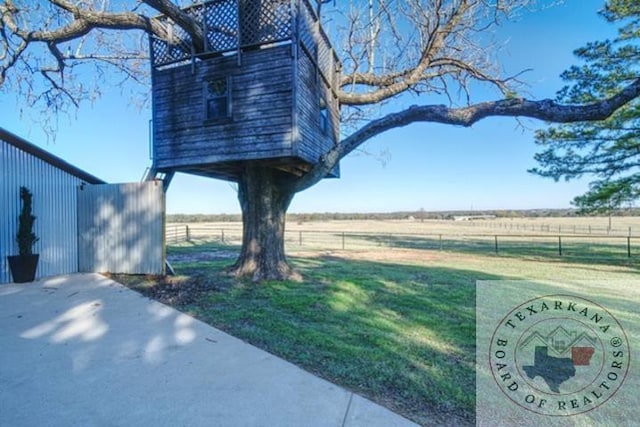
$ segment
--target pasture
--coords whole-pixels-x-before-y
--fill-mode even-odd
[[[604,217],[569,217],[565,218],[501,218],[486,220],[460,221],[446,220],[345,220],[297,222],[289,221],[285,232],[286,248],[289,253],[323,250],[385,250],[402,248],[431,249],[485,253],[507,256],[530,256],[549,257],[560,256],[565,258],[582,259],[634,258],[640,255],[640,217],[617,217],[610,220]],[[167,225],[167,244],[177,244],[184,241],[203,242],[215,242],[232,245],[241,243],[242,225],[238,222],[219,222],[215,223],[172,223]]]
[[[133,288],[182,310],[327,379],[366,396],[423,425],[473,425],[475,416],[476,280],[529,280],[546,287],[557,286],[577,290],[586,279],[602,283],[627,282],[640,279],[640,254],[611,251],[608,241],[626,244],[629,229],[640,231],[639,218],[613,218],[614,230],[602,234],[593,232],[598,227],[607,227],[608,218],[545,218],[537,220],[493,220],[466,222],[440,221],[337,221],[288,223],[287,248],[290,260],[303,277],[302,282],[266,282],[258,285],[233,279],[224,274],[223,267],[232,263],[237,252],[241,228],[239,223],[190,224],[190,241],[180,240],[168,248],[168,256],[178,276],[170,278],[118,277]],[[583,241],[589,251],[584,255],[577,255],[577,245],[561,256],[554,251],[507,251],[508,235],[515,239],[548,234],[557,244],[557,232],[540,232],[540,227],[567,227],[570,231],[574,227],[592,227],[592,240]],[[630,333],[631,342],[639,342],[640,319],[633,311],[638,291],[624,288],[619,295],[620,307],[613,308]],[[505,249],[496,253],[490,248],[497,229],[503,229]],[[487,237],[489,246],[475,244],[468,236]],[[446,236],[443,248],[424,236]],[[640,369],[636,363],[629,377],[640,378]],[[167,230],[184,228],[184,224],[169,224]],[[342,250],[342,234],[351,236]],[[402,241],[390,244],[392,236],[400,236]]]
[[[490,235],[500,231],[514,234],[561,233],[628,236],[630,227],[632,235],[640,236],[640,217],[612,217],[609,231],[609,217],[551,217],[531,218],[518,217],[514,218],[499,218],[483,220],[458,221],[450,220],[421,220],[416,218],[401,220],[338,220],[316,221],[301,221],[289,220],[287,224],[287,230],[291,232],[306,231],[330,231],[334,232],[353,231],[376,233],[443,234],[449,235],[472,234],[486,234]],[[241,222],[222,222],[168,223],[167,228],[189,225],[192,229],[203,230],[217,230],[224,229],[241,231]]]

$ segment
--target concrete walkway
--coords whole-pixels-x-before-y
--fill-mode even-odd
[[[364,398],[310,374],[287,362],[166,306],[150,300],[113,281],[96,274],[80,274],[53,278],[28,284],[0,285],[0,425],[16,427],[25,426],[261,426],[402,427],[416,425]]]

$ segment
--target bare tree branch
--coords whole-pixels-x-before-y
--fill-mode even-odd
[[[502,116],[513,117],[526,117],[553,122],[593,121],[606,119],[619,108],[640,95],[640,78],[609,98],[595,103],[584,105],[563,105],[551,100],[534,101],[520,98],[508,99],[480,103],[462,108],[449,108],[443,105],[433,105],[413,106],[403,111],[390,114],[370,122],[343,140],[325,155],[315,167],[294,184],[295,191],[301,191],[312,186],[327,175],[341,159],[365,142],[385,131],[418,122],[429,122],[463,126],[468,127],[485,118]]]
[[[5,4],[0,6],[0,12],[4,24],[14,34],[26,42],[48,42],[61,43],[76,39],[88,34],[91,30],[100,28],[114,30],[141,30],[165,38],[167,35],[164,27],[158,23],[141,14],[129,12],[116,13],[112,12],[99,12],[87,9],[83,9],[63,0],[50,1],[72,14],[74,19],[68,24],[60,28],[48,31],[30,31],[22,29],[15,20],[15,14],[18,10],[11,0],[6,0]]]
[[[488,83],[496,88],[503,94],[513,94],[520,83],[516,75],[500,77],[496,60],[491,56],[498,46],[490,44],[487,37],[478,37],[497,25],[504,18],[508,19],[514,13],[530,4],[532,0],[509,0],[496,2],[480,0],[406,0],[401,2],[380,0],[376,19],[382,30],[375,33],[376,40],[372,42],[368,37],[374,37],[371,32],[364,29],[362,23],[371,21],[364,9],[353,10],[344,18],[348,23],[348,30],[343,37],[347,40],[343,55],[345,68],[341,77],[339,97],[342,106],[374,105],[406,92],[443,94],[452,99],[456,98],[455,92],[449,93],[449,87],[462,94],[468,93],[467,87],[473,81]],[[376,56],[377,64],[369,64],[366,55],[372,45],[379,50]],[[439,79],[447,74],[449,85]]]
[[[492,81],[502,88],[498,80],[494,80],[486,73],[471,64],[468,58],[455,59],[445,52],[452,52],[455,35],[461,35],[472,27],[467,21],[473,18],[473,11],[477,6],[477,1],[471,0],[462,0],[458,2],[446,2],[438,0],[429,3],[431,7],[424,9],[422,2],[414,2],[412,10],[404,13],[410,17],[414,27],[420,32],[419,42],[421,46],[419,56],[414,63],[400,71],[396,70],[378,75],[371,72],[370,65],[365,73],[359,72],[356,67],[353,72],[342,76],[341,85],[343,89],[338,95],[342,105],[356,105],[375,104],[414,88],[421,83],[433,78],[434,73],[429,70],[447,65],[455,67],[462,71],[468,72],[475,77],[481,76],[483,81]],[[351,85],[365,85],[372,86],[373,90],[343,90]],[[460,67],[464,63],[466,67]]]
[[[203,30],[193,18],[179,8],[169,0],[142,0],[147,4],[157,10],[162,12],[166,16],[172,20],[187,32],[191,36],[194,47],[198,52],[203,50],[204,46],[204,38],[205,38]]]
[[[66,104],[78,108],[82,101],[94,99],[102,93],[102,86],[114,78],[125,77],[115,82],[114,87],[130,80],[147,85],[149,72],[146,37],[136,39],[135,34],[151,34],[165,39],[169,34],[165,24],[149,17],[149,6],[140,8],[141,1],[136,6],[139,12],[120,10],[109,0],[53,0],[33,2],[29,0],[7,0],[0,2],[0,90],[8,87],[17,94],[30,106],[40,105],[43,113],[39,120],[48,128],[57,121],[54,115],[67,110]],[[93,66],[93,73],[79,74],[74,71],[81,62]],[[106,72],[105,66],[112,68],[112,72]],[[170,3],[157,2],[164,7]]]

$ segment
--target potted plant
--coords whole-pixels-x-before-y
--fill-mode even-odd
[[[20,187],[21,211],[18,220],[18,230],[16,238],[19,249],[19,256],[8,256],[9,265],[14,282],[19,283],[30,282],[34,280],[39,258],[39,254],[33,254],[33,248],[38,239],[33,230],[36,217],[32,213],[32,194],[27,187]]]

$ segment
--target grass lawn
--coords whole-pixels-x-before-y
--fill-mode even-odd
[[[525,258],[487,254],[410,249],[376,250],[372,251],[294,252],[290,260],[304,278],[303,282],[267,282],[258,285],[232,279],[221,273],[222,268],[233,261],[214,254],[232,255],[238,248],[216,244],[192,245],[169,247],[169,254],[178,276],[171,279],[116,277],[135,289],[168,303],[204,321],[351,390],[360,393],[421,424],[473,425],[475,402],[475,280],[532,279],[542,283],[560,280],[568,282],[586,279],[630,279],[638,276],[639,263],[621,259],[603,263],[542,257]]]

